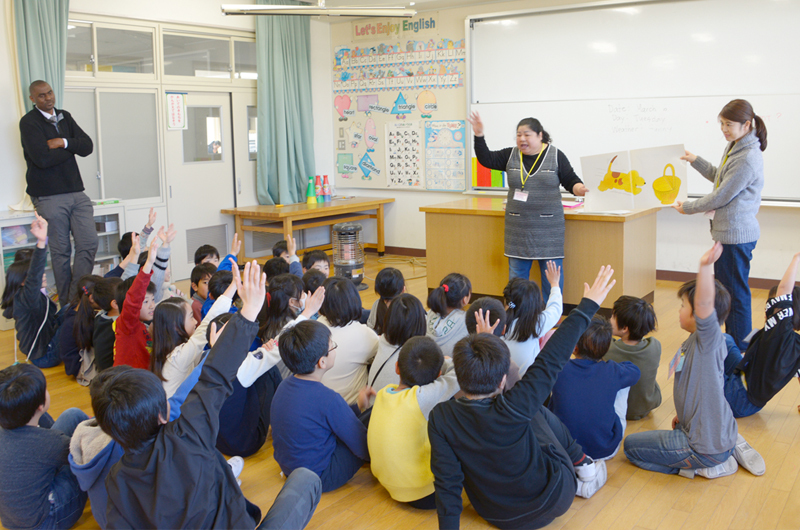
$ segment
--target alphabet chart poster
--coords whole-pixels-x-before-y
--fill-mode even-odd
[[[424,189],[424,183],[421,173],[421,135],[418,121],[403,121],[386,124],[386,154],[387,186],[391,188]]]
[[[424,128],[425,140],[425,164],[426,186],[427,190],[452,191],[464,191],[466,187],[466,129],[464,120],[427,120]]]

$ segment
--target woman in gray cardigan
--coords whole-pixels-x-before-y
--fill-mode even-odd
[[[719,167],[715,167],[706,160],[687,151],[682,159],[687,161],[705,178],[714,183],[713,191],[700,199],[676,204],[674,208],[683,214],[693,214],[703,212],[710,219],[712,240],[723,243],[723,254],[715,264],[715,276],[729,290],[732,297],[731,311],[726,320],[726,332],[732,336],[740,349],[745,350],[744,340],[752,329],[751,294],[748,281],[752,254],[760,234],[759,225],[756,216],[760,206],[762,188],[764,183],[762,151],[767,148],[767,131],[763,120],[756,116],[749,102],[737,98],[725,105],[719,115],[722,132],[728,142]]]

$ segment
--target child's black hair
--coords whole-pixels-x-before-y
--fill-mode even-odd
[[[273,257],[281,257],[284,251],[288,253],[288,245],[287,240],[279,240],[272,248],[272,253]]]
[[[796,331],[800,331],[800,286],[794,285],[792,292],[792,304],[793,314],[792,319],[793,329]],[[775,298],[777,294],[778,286],[777,284],[769,290],[768,299]],[[767,319],[773,316],[775,309],[774,306],[771,311],[765,314]]]
[[[491,326],[499,320],[500,321],[493,333],[499,337],[503,336],[506,326],[506,311],[501,302],[495,298],[489,297],[483,297],[474,301],[468,308],[465,315],[465,324],[469,334],[473,334],[477,332],[477,321],[475,313],[482,309],[484,316],[488,313]]]
[[[233,280],[232,272],[225,270],[218,270],[210,277],[208,284],[208,294],[214,301],[225,292]]]
[[[483,395],[490,394],[497,390],[504,376],[508,374],[510,363],[510,352],[504,341],[495,335],[483,333],[470,335],[460,340],[454,345],[453,354],[453,361],[457,379],[460,387],[465,393],[473,395]]]
[[[715,279],[715,293],[714,304],[719,324],[724,323],[730,311],[731,305],[731,296],[728,290],[719,280]],[[696,279],[693,279],[681,285],[677,294],[678,298],[686,296],[692,310],[693,317],[694,315],[694,299],[696,288]]]
[[[519,342],[524,342],[531,338],[538,338],[542,332],[540,328],[540,317],[546,307],[540,289],[536,283],[523,278],[514,278],[508,282],[503,292],[504,298],[508,308],[506,312],[506,338]]]
[[[152,332],[152,352],[150,358],[149,370],[162,380],[166,380],[163,376],[163,367],[167,358],[175,348],[185,343],[190,339],[190,335],[186,332],[185,323],[187,312],[191,312],[191,307],[186,300],[180,297],[171,297],[161,302],[156,306],[153,317]]]
[[[211,324],[216,324],[216,331],[219,332],[222,328],[234,315],[233,313],[227,312],[219,315],[213,319],[211,321],[206,329],[206,342],[210,345],[211,337]]]
[[[120,257],[124,259],[128,256],[132,247],[132,240],[133,232],[125,232],[120,239],[117,246]],[[144,244],[144,242],[141,243]]]
[[[417,336],[409,339],[401,348],[398,355],[398,364],[400,379],[402,383],[410,387],[430,384],[439,377],[444,360],[443,353],[434,340],[426,336]]]
[[[87,350],[93,347],[93,336],[95,311],[92,305],[94,290],[97,284],[103,281],[102,277],[95,275],[87,275],[78,280],[76,294],[70,302],[70,305],[76,312],[72,331],[78,348],[82,350]]]
[[[441,281],[439,286],[431,291],[427,299],[427,304],[429,308],[442,317],[447,316],[451,310],[462,309],[462,299],[471,294],[472,288],[470,280],[464,275],[457,273],[450,273]]]
[[[161,380],[151,372],[126,366],[115,366],[99,373],[93,380],[90,387],[91,404],[97,421],[102,430],[123,447],[126,452],[138,450],[150,439],[156,436],[162,425],[159,418],[168,419],[167,397]]]
[[[220,259],[220,255],[218,251],[215,247],[211,245],[206,244],[201,246],[195,251],[194,260],[195,265],[198,265],[203,262],[203,260],[209,257]]]
[[[127,278],[117,285],[114,296],[117,303],[118,309],[121,312],[123,308],[124,301],[130,288],[135,280],[136,276]],[[156,285],[151,281],[147,288],[146,293],[154,295],[156,294]]]
[[[301,279],[293,274],[283,274],[275,277],[270,281],[267,298],[269,302],[265,301],[259,316],[260,327],[258,336],[265,342],[277,336],[286,324],[296,317],[289,303],[291,299],[299,300],[302,296],[304,287]]]
[[[384,338],[390,344],[396,346],[402,346],[412,337],[425,335],[427,331],[426,314],[423,306],[419,299],[407,292],[396,297],[387,310],[383,324]]]
[[[22,363],[10,366],[0,371],[0,427],[6,430],[12,430],[26,425],[34,416],[39,406],[44,405],[46,401],[46,379],[41,369],[31,364]]]
[[[138,263],[140,270],[145,265],[148,259],[149,255],[149,250],[144,250],[139,254],[138,259]]]
[[[92,298],[97,306],[101,309],[107,312],[112,310],[111,302],[116,300],[116,293],[117,287],[124,281],[117,277],[110,277],[108,278],[103,278],[95,284],[92,293]]]
[[[643,299],[627,295],[623,295],[616,300],[613,305],[612,314],[616,321],[617,329],[628,328],[629,340],[640,341],[648,334],[656,328],[657,324],[656,314],[652,305]]]
[[[330,265],[330,261],[329,257],[325,251],[319,250],[314,250],[305,253],[302,259],[302,267],[306,270],[312,268],[315,263],[319,262],[324,261]]]
[[[6,281],[0,304],[0,308],[4,309],[4,315],[7,318],[12,318],[13,312],[13,305],[14,297],[24,284],[31,262],[32,261],[24,259],[22,260],[13,262],[8,268],[6,274]]]
[[[28,260],[32,259],[33,255],[33,248],[21,248],[23,249],[18,249],[15,253],[13,262],[16,262],[24,260]]]
[[[266,275],[267,281],[276,276],[289,273],[290,267],[288,263],[282,258],[278,257],[274,257],[264,262],[263,271]]]
[[[298,323],[281,334],[278,340],[279,349],[281,358],[288,369],[294,374],[300,375],[313,373],[320,358],[328,356],[331,332],[329,328],[318,321],[306,320]]]
[[[343,327],[354,321],[359,321],[362,309],[361,299],[355,286],[351,280],[346,278],[332,277],[326,279],[322,286],[325,288],[325,296],[321,307],[319,313],[326,318],[332,327]]]
[[[192,269],[190,279],[191,284],[197,285],[206,278],[210,278],[217,271],[217,267],[213,263],[208,262],[197,265]]]
[[[379,335],[384,333],[383,325],[387,311],[389,305],[393,299],[402,294],[405,287],[405,283],[403,275],[398,269],[387,267],[377,273],[374,283],[374,287],[375,293],[379,295],[380,299],[376,309],[375,326],[374,331]]]
[[[609,321],[600,315],[595,315],[590,322],[585,331],[579,339],[576,346],[576,356],[597,361],[601,360],[607,353],[613,338],[612,327]]]
[[[304,285],[304,290],[312,294],[326,281],[327,277],[324,273],[316,269],[311,269],[304,273],[302,278]]]

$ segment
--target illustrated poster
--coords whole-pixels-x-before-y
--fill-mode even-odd
[[[430,190],[447,191],[462,191],[466,189],[466,131],[465,120],[430,120],[425,122],[424,132],[425,136],[425,164],[426,188]]]
[[[386,154],[387,186],[391,188],[424,189],[424,184],[421,173],[421,134],[419,128],[419,121],[400,121],[386,124]]]

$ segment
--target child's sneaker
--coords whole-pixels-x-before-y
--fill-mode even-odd
[[[592,497],[607,481],[607,469],[605,461],[592,462],[596,472],[596,473],[592,480],[584,481],[579,478],[577,485],[576,495],[587,499]]]
[[[704,477],[708,479],[714,479],[734,474],[738,468],[737,460],[732,454],[726,461],[713,467],[696,469],[696,474]]]
[[[593,480],[597,473],[596,465],[593,459],[587,455],[584,455],[584,457],[579,464],[574,464],[574,470],[579,481],[588,482]]]
[[[738,464],[754,475],[759,476],[763,475],[766,470],[765,462],[762,456],[751,446],[746,441],[741,434],[738,434],[736,445],[733,454]]]
[[[234,476],[237,480],[242,471],[244,466],[244,462],[243,457],[235,456],[227,460],[227,461],[231,468]]]

